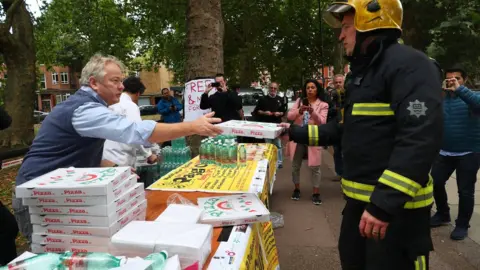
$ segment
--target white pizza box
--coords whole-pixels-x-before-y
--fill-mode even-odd
[[[109,253],[110,250],[108,245],[106,246],[86,246],[72,245],[50,244],[36,244],[32,243],[31,248],[32,252],[37,253],[63,253],[67,251],[78,252],[84,253],[85,252],[94,252]]]
[[[30,219],[32,224],[45,224],[66,225],[89,226],[96,226],[107,227],[111,224],[129,214],[130,211],[141,211],[147,208],[147,201],[143,200],[140,204],[133,208],[128,212],[124,213],[121,216],[117,213],[113,213],[109,216],[104,217],[90,216],[84,216],[62,215],[41,215],[31,214]]]
[[[194,205],[176,204],[171,204],[157,217],[158,218],[154,221],[159,222],[185,223],[197,223],[201,216],[202,212],[199,207]]]
[[[42,215],[44,214],[67,215],[92,216],[108,216],[113,213],[117,213],[117,215],[121,216],[133,207],[134,207],[145,199],[144,191],[143,193],[132,199],[127,202],[122,202],[121,204],[117,204],[117,202],[113,202],[109,205],[87,206],[29,206],[29,213],[32,214]]]
[[[277,138],[281,134],[284,129],[283,127],[279,127],[278,124],[272,123],[255,122],[249,121],[230,120],[216,125],[218,127],[222,130],[224,135],[234,135],[238,136],[259,138],[268,139],[273,139]]]
[[[52,235],[61,234],[81,236],[88,236],[111,237],[122,228],[132,221],[136,220],[140,221],[144,221],[146,217],[146,210],[140,211],[137,209],[131,209],[126,216],[118,220],[109,226],[107,227],[80,226],[50,225],[43,225],[33,224],[33,232],[35,233]]]
[[[49,244],[68,245],[72,245],[77,246],[75,245],[90,246],[102,246],[110,244],[110,237],[83,236],[73,235],[51,234],[47,234],[33,233],[32,236],[32,243],[39,244]]]
[[[17,198],[22,198],[55,197],[99,196],[113,196],[115,190],[121,186],[121,184],[131,176],[131,167],[112,167],[110,168],[61,168],[31,180],[21,185],[16,187],[16,194]]]
[[[201,270],[211,251],[211,245],[213,233],[213,226],[202,224],[190,224],[161,222],[137,221],[133,221],[122,229],[112,237],[112,248],[117,254],[111,253],[114,255],[123,255],[131,257],[135,256],[144,257],[152,253],[164,250],[171,254],[178,254],[182,269],[193,264],[198,261]]]
[[[113,201],[108,201],[107,197],[103,196],[97,196],[75,197],[58,197],[36,198],[22,198],[23,205],[30,206],[50,206],[54,205],[63,206],[92,206],[96,205],[100,206],[105,205],[109,205],[114,202],[117,206],[121,206],[132,198],[144,193],[144,183],[136,183],[125,192],[119,195],[119,197]]]
[[[266,222],[270,220],[270,213],[269,211],[258,197],[255,194],[247,193],[245,194],[198,198],[198,205],[203,212],[200,223],[209,224],[215,227],[229,226],[245,224],[251,224],[259,222]]]

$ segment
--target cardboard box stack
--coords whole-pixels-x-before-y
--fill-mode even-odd
[[[78,168],[58,169],[16,187],[16,196],[23,199],[23,204],[29,207],[30,218],[33,225],[32,246],[32,252],[38,253],[47,252],[63,252],[69,250],[79,252],[110,252],[111,236],[133,220],[145,220],[147,202],[145,198],[144,187],[142,183],[137,183],[136,175],[132,174],[130,167],[117,167],[113,168]]]

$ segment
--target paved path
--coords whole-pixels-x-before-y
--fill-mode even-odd
[[[281,270],[304,270],[313,269],[318,270],[341,269],[338,255],[337,244],[341,219],[341,211],[344,205],[339,183],[331,181],[333,174],[333,160],[331,155],[325,150],[323,156],[321,195],[323,202],[322,206],[315,206],[310,202],[311,188],[311,182],[307,175],[307,169],[304,165],[301,172],[302,184],[301,190],[302,194],[300,201],[292,201],[290,197],[293,190],[293,185],[291,181],[291,165],[289,160],[285,159],[284,168],[279,170],[272,197],[272,211],[284,214],[285,226],[275,230],[275,234],[279,253]],[[447,226],[432,230],[435,248],[435,252],[431,253],[431,260],[430,269],[436,270],[451,269],[459,269],[463,270],[480,269],[480,245],[471,239],[459,242],[450,241],[449,236],[452,226]],[[480,227],[476,224],[476,229],[471,230],[472,238],[476,238],[477,233],[480,234]],[[475,220],[480,222],[480,209],[476,209],[479,213]]]

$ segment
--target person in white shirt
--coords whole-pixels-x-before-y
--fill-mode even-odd
[[[128,166],[135,167],[136,157],[139,156],[143,156],[148,157],[146,161],[150,164],[157,162],[157,156],[151,152],[151,150],[141,145],[125,144],[108,140],[106,140],[104,145],[102,162],[102,166]],[[138,104],[139,97],[145,90],[145,86],[138,77],[130,76],[123,81],[124,89],[122,94],[121,94],[119,103],[109,106],[109,108],[116,113],[124,116],[128,119],[135,122],[140,122],[142,121]]]

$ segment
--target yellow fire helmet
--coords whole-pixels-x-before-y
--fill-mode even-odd
[[[355,11],[355,18],[354,22],[356,30],[360,32],[366,32],[381,29],[397,29],[401,31],[401,29],[403,18],[403,8],[400,0],[336,0],[324,13],[324,19],[327,24],[334,28],[341,28],[341,23],[343,14],[351,10]]]

